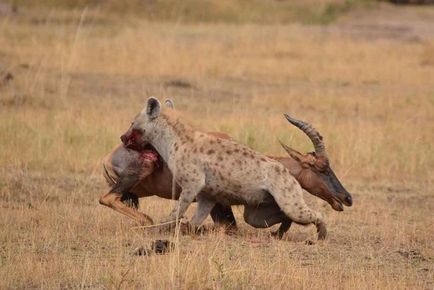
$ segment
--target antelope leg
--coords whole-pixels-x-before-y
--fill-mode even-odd
[[[99,200],[100,204],[107,206],[118,212],[123,214],[136,221],[142,225],[146,225],[153,224],[153,220],[149,216],[145,214],[140,212],[136,209],[129,207],[121,201],[122,195],[121,193],[115,192],[109,192],[102,195]]]
[[[229,206],[225,206],[219,203],[216,203],[211,212],[211,216],[215,224],[220,226],[224,226],[228,228],[236,228],[236,221],[231,207]]]
[[[292,220],[286,217],[282,220],[282,222],[280,226],[277,231],[273,232],[272,231],[272,235],[280,239],[282,238],[284,234],[288,231],[292,223]]]

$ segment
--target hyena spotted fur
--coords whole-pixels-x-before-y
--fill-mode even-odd
[[[152,97],[147,100],[145,108],[138,114],[125,135],[130,136],[135,136],[134,141],[138,147],[149,143],[157,150],[172,172],[176,181],[182,188],[178,204],[162,222],[173,221],[184,214],[190,204],[196,199],[198,203],[197,209],[191,220],[192,226],[199,226],[209,214],[211,210],[217,202],[227,205],[242,204],[248,207],[261,206],[275,201],[280,208],[291,220],[301,225],[315,224],[318,232],[318,239],[324,239],[326,235],[326,227],[321,214],[310,209],[304,201],[302,189],[297,181],[281,163],[236,142],[217,138],[195,130],[180,119],[179,114],[172,108],[162,108],[160,102]]]

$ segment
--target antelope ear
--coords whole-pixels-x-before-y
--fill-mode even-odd
[[[166,107],[173,109],[174,109],[174,102],[170,99],[166,99],[165,102]]]
[[[279,140],[280,143],[284,150],[294,159],[299,162],[302,162],[303,154],[291,148]]]
[[[160,115],[161,107],[159,100],[153,97],[149,97],[147,101],[146,108],[146,114],[150,119],[154,119],[158,117]]]

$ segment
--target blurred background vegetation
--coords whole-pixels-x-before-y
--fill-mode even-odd
[[[308,24],[326,24],[332,22],[339,16],[357,8],[374,7],[378,1],[360,0],[323,0],[319,1],[311,0],[220,0],[185,0],[181,1],[175,0],[129,0],[123,1],[109,0],[0,0],[2,2],[13,6],[17,11],[21,8],[44,9],[81,9],[88,8],[101,10],[104,14],[121,17],[127,17],[134,15],[153,21],[171,21],[187,23],[208,22],[243,23],[272,24],[283,24],[297,22]],[[420,1],[390,1],[404,3],[410,2],[423,3],[428,1],[418,0]]]

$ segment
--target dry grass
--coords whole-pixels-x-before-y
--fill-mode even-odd
[[[270,24],[300,22],[307,23],[329,23],[352,10],[374,5],[365,0],[324,0],[318,1],[312,0],[272,1],[252,0],[185,0],[181,1],[167,0],[154,0],[150,1],[136,0],[126,0],[122,1],[112,0],[34,0],[30,1],[24,0],[1,0],[14,5],[19,9],[25,7],[32,9],[65,8],[82,10],[86,7],[103,12],[107,15],[118,17],[127,18],[132,15],[154,21],[193,23],[201,22],[214,23],[266,23]]]
[[[0,78],[5,70],[13,74],[14,80],[0,79],[0,288],[125,288],[240,289],[289,288],[432,289],[434,277],[433,215],[434,209],[433,175],[434,159],[432,144],[434,140],[434,75],[432,38],[414,41],[398,38],[375,39],[343,34],[334,30],[296,25],[163,24],[134,19],[124,22],[104,17],[92,9],[74,12],[53,11],[47,15],[27,14],[0,20]],[[238,140],[266,153],[283,154],[276,141],[279,137],[301,151],[311,150],[311,146],[304,136],[286,124],[280,113],[286,112],[313,123],[325,137],[333,167],[350,191],[354,194],[355,207],[338,214],[319,200],[307,196],[312,206],[318,208],[327,216],[330,234],[326,242],[308,246],[303,241],[314,238],[314,228],[294,226],[283,242],[270,239],[268,230],[255,230],[242,223],[242,209],[235,209],[240,223],[240,234],[228,236],[218,232],[198,237],[184,236],[177,240],[177,250],[170,255],[141,258],[129,255],[133,248],[149,243],[160,235],[132,230],[130,221],[97,204],[97,197],[106,189],[100,173],[99,160],[113,147],[149,94],[162,97],[169,96],[204,129],[226,131]],[[142,200],[142,208],[157,220],[166,214],[172,203],[154,198]]]

